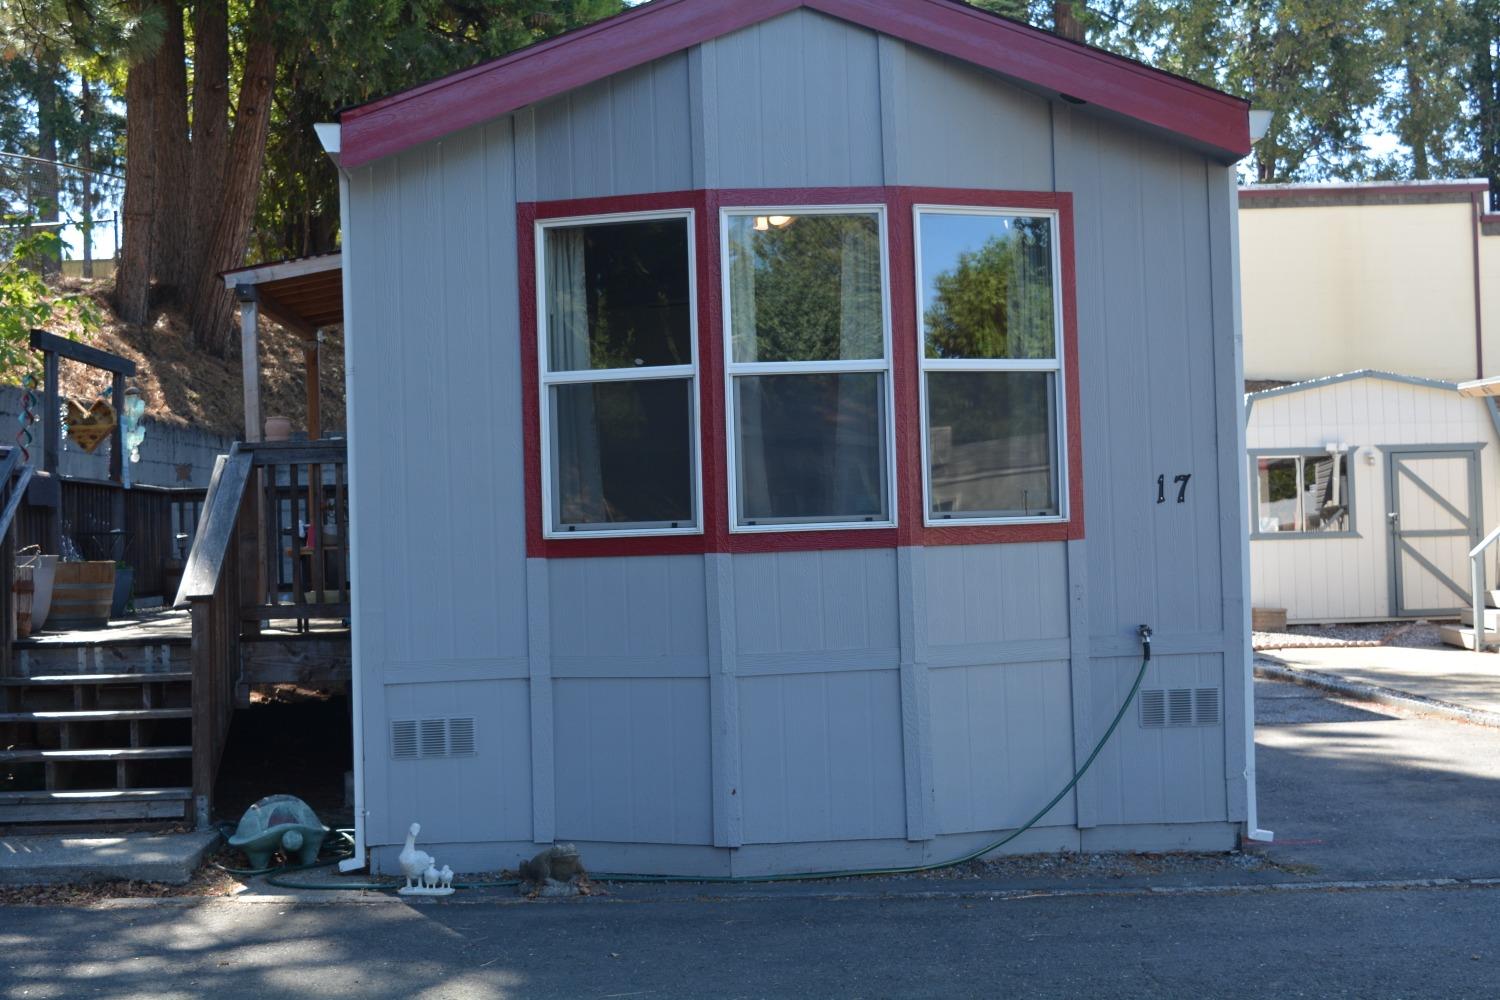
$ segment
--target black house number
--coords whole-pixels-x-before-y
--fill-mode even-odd
[[[1180,504],[1186,502],[1187,489],[1191,474],[1180,474],[1173,477],[1172,482],[1177,487],[1176,502]],[[1166,475],[1158,475],[1157,480],[1158,493],[1156,503],[1161,504],[1166,503]]]

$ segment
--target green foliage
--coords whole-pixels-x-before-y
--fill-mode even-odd
[[[1051,266],[1051,228],[1049,219],[1012,219],[1009,235],[990,238],[980,250],[960,253],[952,268],[936,275],[933,280],[935,294],[924,315],[926,357],[937,359],[1037,359],[1055,357],[1055,310]]]
[[[769,225],[765,231],[756,231],[751,217],[735,217],[732,222],[729,251],[733,317],[732,342],[736,361],[818,361],[882,357],[883,350],[878,223],[873,215],[796,215],[784,226]]]
[[[101,323],[99,311],[90,298],[80,294],[57,294],[28,263],[43,254],[55,252],[58,237],[51,231],[15,239],[5,257],[0,259],[0,380],[12,385],[34,367],[36,355],[29,348],[30,331],[40,328],[80,329],[86,333],[97,330]],[[19,225],[20,221],[11,219],[6,224]]]
[[[282,39],[271,130],[255,227],[255,255],[262,258],[323,252],[334,248],[338,213],[337,174],[318,145],[312,128],[315,123],[335,120],[339,109],[393,93],[501,55],[624,10],[623,0],[277,0],[277,29]]]

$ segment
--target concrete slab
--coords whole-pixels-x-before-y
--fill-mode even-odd
[[[1348,682],[1404,692],[1429,701],[1458,706],[1475,713],[1500,717],[1500,654],[1479,653],[1451,648],[1386,647],[1312,648],[1282,649],[1258,652],[1256,657],[1293,670],[1334,676]]]
[[[114,835],[44,835],[0,836],[0,885],[28,885],[101,882],[120,880],[150,881],[176,885],[187,884],[207,853],[220,840],[217,831],[165,834],[130,833]]]

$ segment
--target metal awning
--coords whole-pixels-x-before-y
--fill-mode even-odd
[[[261,314],[302,337],[305,356],[309,439],[321,437],[320,395],[319,332],[326,327],[343,325],[342,253],[334,253],[265,263],[223,272],[224,286],[235,291],[241,307],[242,371],[244,390],[245,441],[261,440],[260,371],[258,344],[258,319]]]

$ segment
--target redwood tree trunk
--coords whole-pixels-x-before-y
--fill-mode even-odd
[[[125,187],[122,208],[124,226],[115,281],[115,307],[122,319],[131,324],[144,325],[149,321],[150,284],[154,257],[155,228],[153,222],[157,181],[155,150],[153,144],[156,77],[154,61],[147,57],[129,68],[126,86],[126,136]]]
[[[1070,40],[1084,42],[1084,27],[1075,15],[1072,0],[1054,0],[1053,8],[1055,33],[1059,36]]]
[[[233,293],[225,288],[219,273],[237,266],[242,262],[256,205],[267,138],[276,65],[276,55],[266,0],[256,0],[251,16],[251,35],[244,59],[244,68],[221,192],[219,213],[199,260],[191,300],[190,320],[195,343],[205,349],[224,356],[229,351]]]
[[[40,228],[62,238],[60,202],[60,178],[56,161],[58,157],[57,124],[62,110],[58,107],[61,99],[58,84],[59,68],[43,62],[36,66],[36,83],[38,158],[43,161],[36,168],[33,202],[36,208],[38,223],[51,223]],[[55,275],[61,270],[61,244],[57,243],[41,254],[38,263],[42,274]]]
[[[229,69],[228,0],[198,0],[194,16],[194,78],[192,108],[191,160],[187,220],[187,258],[190,271],[202,260],[207,242],[217,217],[228,149],[228,79]]]
[[[188,135],[185,40],[181,0],[166,0],[161,5],[165,20],[163,38],[154,58],[157,96],[154,135],[157,164],[156,199],[153,207],[155,232],[154,278],[168,292],[179,293],[188,288],[191,277],[187,241],[187,214],[183,209],[184,194],[188,191],[190,152]]]

